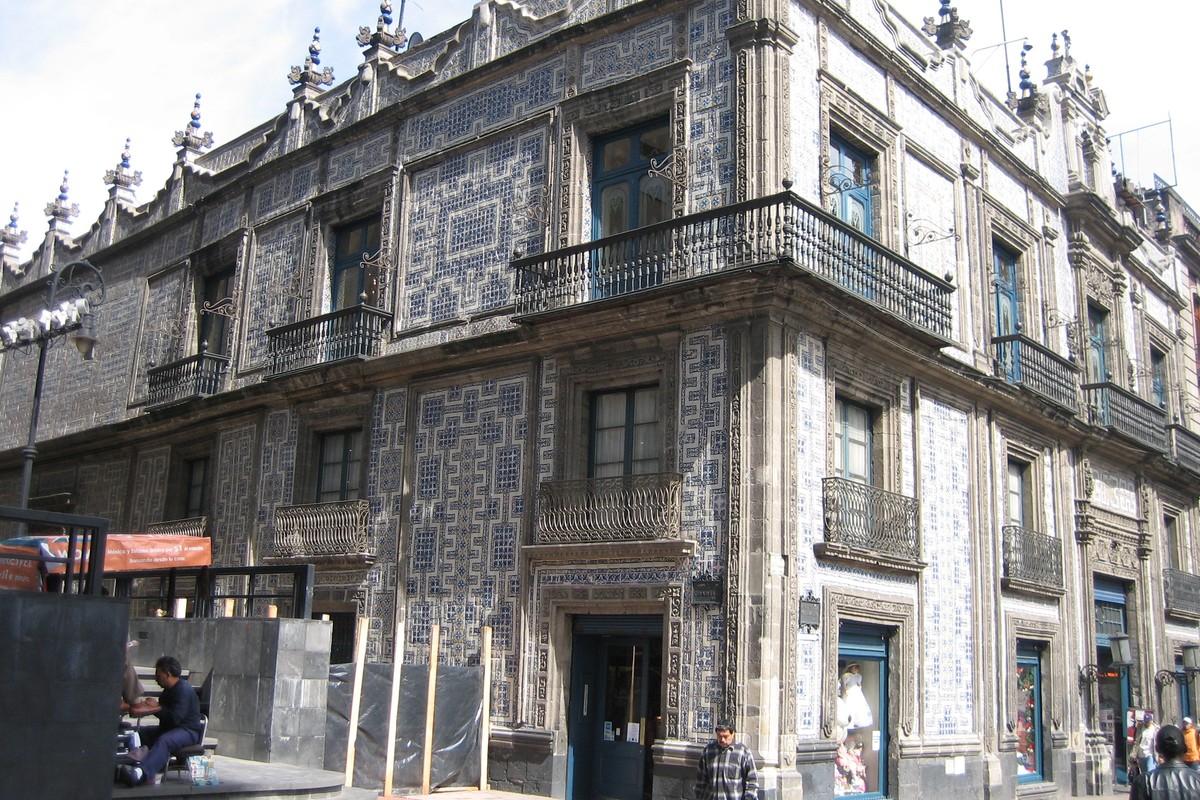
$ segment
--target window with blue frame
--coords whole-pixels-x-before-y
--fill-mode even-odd
[[[659,471],[659,455],[661,447],[659,428],[659,395],[657,386],[643,386],[593,393],[591,397],[590,420],[589,477],[601,478],[654,473]]]
[[[1017,780],[1022,783],[1042,781],[1046,779],[1044,752],[1046,739],[1043,712],[1043,698],[1041,656],[1041,646],[1037,643],[1018,640],[1017,649],[1015,708],[1017,748]]]
[[[359,428],[322,434],[319,438],[318,467],[316,501],[321,503],[354,500],[359,499],[362,461],[361,444],[362,432]]]
[[[998,242],[993,242],[993,269],[992,284],[995,300],[995,336],[1002,337],[1017,334],[1020,330],[1020,314],[1018,264],[1018,255]],[[1015,383],[1021,380],[1020,370],[1019,345],[1016,341],[1001,343],[997,349],[1006,380]]]
[[[662,119],[597,138],[594,142],[592,181],[593,239],[611,237],[671,219],[672,197],[669,184],[663,176],[652,174],[652,168],[659,167],[672,149],[668,120]],[[632,237],[599,249],[593,256],[592,293],[594,297],[605,297],[654,286],[662,282],[664,263],[653,251],[653,242]]]
[[[1101,733],[1109,740],[1115,776],[1118,782],[1127,782],[1128,775],[1126,767],[1128,755],[1124,723],[1127,709],[1132,705],[1128,671],[1112,667],[1111,635],[1127,633],[1127,587],[1125,583],[1112,578],[1096,575],[1093,584],[1095,628],[1095,663],[1099,668],[1097,677],[1098,723]]]
[[[838,397],[835,404],[834,437],[834,476],[868,485],[873,484],[873,429],[875,422],[875,414],[873,410],[863,405]]]
[[[376,215],[334,229],[334,255],[331,267],[331,305],[333,310],[339,310],[359,305],[377,306],[380,300],[379,295],[380,278],[377,257],[380,251],[380,217]]]
[[[1105,382],[1110,379],[1109,350],[1109,328],[1108,311],[1089,303],[1087,317],[1088,326],[1087,331],[1087,377],[1089,381],[1094,383]]]
[[[888,712],[886,699],[889,676],[889,638],[895,629],[847,621],[840,624],[838,639],[838,689],[835,736],[838,745],[835,758],[834,786],[835,796],[844,797],[850,796],[871,798],[887,796],[888,782]]]
[[[874,221],[872,195],[872,185],[875,157],[835,135],[831,135],[829,141],[829,173],[827,181],[831,190],[829,197],[829,210],[840,219],[867,236],[874,236]]]
[[[1165,374],[1167,357],[1165,353],[1157,348],[1150,347],[1150,372],[1149,379],[1150,399],[1153,404],[1162,409],[1166,408]]]

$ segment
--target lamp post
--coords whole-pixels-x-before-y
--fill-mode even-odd
[[[48,347],[59,338],[70,333],[84,360],[93,360],[96,341],[94,310],[104,302],[105,287],[101,271],[85,259],[69,262],[48,279],[48,296],[46,307],[33,319],[23,318],[0,325],[0,351],[24,349],[34,346],[38,347],[38,361],[30,417],[27,443],[23,450],[23,471],[19,507],[28,508],[34,460],[37,455],[36,440]]]
[[[1200,646],[1192,643],[1181,647],[1184,681],[1190,681],[1191,677],[1200,671]],[[1176,684],[1179,679],[1174,669],[1161,669],[1154,675],[1154,680],[1157,691],[1158,709],[1161,716],[1163,712],[1162,696],[1165,686]],[[1187,715],[1187,709],[1181,709],[1183,715]]]

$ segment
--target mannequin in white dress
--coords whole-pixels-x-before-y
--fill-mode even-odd
[[[845,671],[841,677],[841,696],[845,704],[846,711],[849,717],[848,729],[870,727],[873,723],[873,715],[862,689],[863,678],[859,671],[859,665],[852,662],[846,666]]]

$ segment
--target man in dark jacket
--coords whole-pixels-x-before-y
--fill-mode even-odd
[[[157,716],[161,725],[140,730],[143,743],[148,749],[138,766],[122,766],[121,781],[131,786],[154,781],[155,776],[164,768],[174,752],[185,746],[199,744],[203,728],[197,694],[188,681],[182,677],[182,670],[179,660],[170,656],[163,656],[155,663],[155,678],[162,690],[157,705],[135,705],[131,713],[137,716]]]
[[[1152,772],[1140,774],[1132,783],[1129,800],[1200,800],[1200,774],[1187,767],[1181,759],[1186,750],[1182,732],[1176,725],[1163,725],[1159,730],[1156,738],[1157,752],[1166,760]]]
[[[758,800],[756,768],[752,754],[744,744],[734,741],[734,729],[732,723],[722,722],[715,726],[715,738],[705,748],[700,757],[694,793],[696,800]]]

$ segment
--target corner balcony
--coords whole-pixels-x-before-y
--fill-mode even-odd
[[[993,338],[995,372],[996,376],[1074,414],[1079,412],[1078,387],[1078,368],[1071,362],[1023,334],[1018,333]]]
[[[1179,424],[1172,424],[1167,426],[1170,434],[1172,455],[1176,463],[1194,475],[1200,478],[1200,437],[1186,428]]]
[[[695,543],[684,539],[682,529],[682,475],[675,473],[652,473],[605,478],[543,481],[539,488],[539,505],[532,545],[526,550],[542,558],[595,554],[598,548],[619,549],[622,553],[682,557],[692,552]]]
[[[882,571],[909,574],[918,572],[926,566],[921,560],[918,518],[918,505],[915,499],[842,478],[824,478],[823,483],[824,541],[814,544],[814,553],[821,558]]]
[[[1003,574],[1002,583],[1004,588],[1039,595],[1056,597],[1064,594],[1062,544],[1057,538],[1017,526],[1003,526]]]
[[[369,537],[369,504],[367,500],[355,500],[276,507],[272,553],[264,559],[268,563],[311,563],[326,569],[370,566],[375,560]]]
[[[1105,428],[1153,451],[1164,453],[1168,452],[1167,412],[1143,400],[1127,390],[1111,382],[1088,384],[1083,386],[1091,424]]]
[[[789,267],[817,278],[839,291],[852,295],[941,344],[950,343],[952,284],[931,274],[814,205],[789,192],[715,209],[556,251],[515,260],[512,265],[516,273],[516,313],[518,317],[542,314],[737,270],[774,265]]]
[[[300,370],[349,359],[374,357],[380,355],[383,337],[391,324],[391,315],[379,309],[363,306],[355,306],[267,330],[270,376],[277,376]]]
[[[147,527],[147,534],[154,534],[177,535],[200,537],[207,535],[208,529],[208,520],[206,516],[196,517],[150,523]]]
[[[1200,620],[1200,577],[1183,571],[1168,568],[1163,570],[1163,579],[1165,610],[1166,614],[1191,620]]]
[[[160,366],[147,368],[147,407],[152,408],[183,402],[194,398],[214,395],[223,390],[230,359],[226,356],[202,352],[195,355]]]

